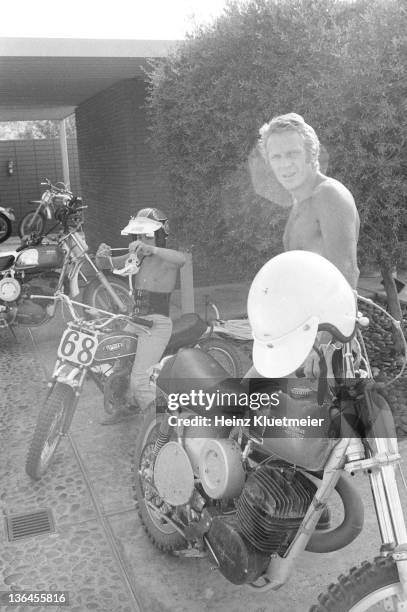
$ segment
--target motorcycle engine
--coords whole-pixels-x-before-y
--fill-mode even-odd
[[[296,534],[316,491],[316,486],[305,476],[287,464],[280,462],[261,466],[249,475],[238,501],[236,514],[214,517],[207,536],[215,558],[218,562],[220,571],[233,583],[238,584],[253,582],[262,574],[269,561],[270,555],[274,553],[284,554]]]

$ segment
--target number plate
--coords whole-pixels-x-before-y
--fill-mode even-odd
[[[86,366],[92,363],[98,346],[98,341],[96,337],[81,332],[76,330],[67,329],[62,336],[58,350],[58,357],[61,359],[66,360],[79,365]]]

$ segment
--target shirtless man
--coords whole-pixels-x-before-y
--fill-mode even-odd
[[[291,194],[293,206],[287,222],[283,238],[284,250],[307,250],[320,254],[329,260],[341,271],[352,287],[356,289],[359,273],[356,255],[360,221],[352,194],[342,183],[321,173],[319,166],[320,143],[312,127],[308,125],[300,115],[289,113],[274,118],[260,129],[261,139],[260,144],[263,155],[279,182]],[[314,349],[303,365],[306,377],[317,377],[319,373],[319,357]],[[327,342],[326,333],[319,333],[319,343]]]
[[[146,208],[139,211],[121,233],[136,238],[129,245],[129,253],[134,255],[140,263],[138,271],[133,277],[134,297],[134,314],[154,322],[154,326],[149,329],[150,335],[139,334],[138,346],[131,374],[128,402],[131,405],[135,403],[143,413],[155,398],[155,390],[150,381],[150,368],[159,361],[169,341],[172,330],[172,322],[169,316],[169,303],[171,294],[175,287],[178,270],[185,262],[185,257],[181,252],[166,248],[166,239],[168,235],[168,221],[164,213],[154,208]],[[132,413],[131,409],[124,407],[111,417],[104,420],[102,424],[109,425],[120,421]],[[109,246],[101,243],[96,254],[98,264],[102,263],[102,258],[110,257],[111,250]],[[111,258],[115,268],[121,268],[130,255]]]

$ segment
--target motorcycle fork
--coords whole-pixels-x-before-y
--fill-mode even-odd
[[[296,559],[305,549],[309,540],[313,533],[327,501],[333,492],[341,474],[345,461],[345,457],[350,438],[342,438],[334,448],[326,464],[322,480],[307,511],[302,523],[295,537],[291,543],[285,556],[281,557],[277,554],[271,555],[270,562],[265,574],[260,579],[266,584],[258,585],[255,583],[249,585],[260,591],[276,590],[285,584],[291,573]]]
[[[127,313],[127,307],[123,303],[114,290],[106,277],[102,271],[96,266],[92,260],[85,251],[84,246],[78,238],[73,232],[71,236],[79,248],[82,249],[84,257],[93,269],[96,275],[96,276],[107,291],[119,309],[123,313]]]

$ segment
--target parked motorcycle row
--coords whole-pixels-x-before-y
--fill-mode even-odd
[[[249,340],[246,322],[222,322],[219,312],[211,325],[192,313],[175,322],[173,335],[162,359],[153,372],[159,401],[144,417],[132,460],[132,481],[140,519],[153,544],[162,551],[190,557],[206,556],[228,581],[260,592],[269,591],[272,610],[272,592],[286,583],[300,554],[305,550],[321,554],[339,550],[355,540],[363,530],[363,502],[351,476],[362,472],[369,478],[382,545],[377,557],[352,570],[320,596],[310,612],[357,612],[407,609],[407,531],[395,473],[401,468],[393,415],[380,386],[373,378],[362,334],[370,322],[359,312],[354,317],[355,334],[352,340],[337,337],[324,348],[323,362],[330,383],[315,390],[295,381],[282,390],[284,409],[268,406],[258,410],[259,423],[247,418],[246,412],[231,416],[218,405],[213,414],[224,426],[204,426],[205,411],[195,406],[168,407],[170,397],[190,391],[188,381],[199,380],[203,392],[224,391],[241,394],[243,374],[234,343]],[[40,479],[51,464],[61,438],[69,430],[85,381],[91,377],[102,391],[105,410],[112,412],[123,399],[140,334],[148,334],[151,322],[139,317],[131,317],[135,332],[124,331],[131,299],[125,279],[98,271],[81,232],[84,206],[79,198],[67,193],[64,204],[53,213],[62,228],[55,242],[34,232],[15,257],[0,258],[0,320],[3,326],[43,324],[61,302],[71,315],[60,341],[57,358],[27,456],[26,471],[34,479]],[[330,426],[323,436],[310,438],[300,429],[295,432],[280,429],[280,437],[270,436],[271,419],[303,415],[326,420]],[[318,521],[335,490],[344,507],[342,523],[329,530]],[[263,379],[256,391],[269,389],[270,379]],[[75,300],[82,285],[84,294],[81,302]],[[397,322],[385,313],[396,327]]]

